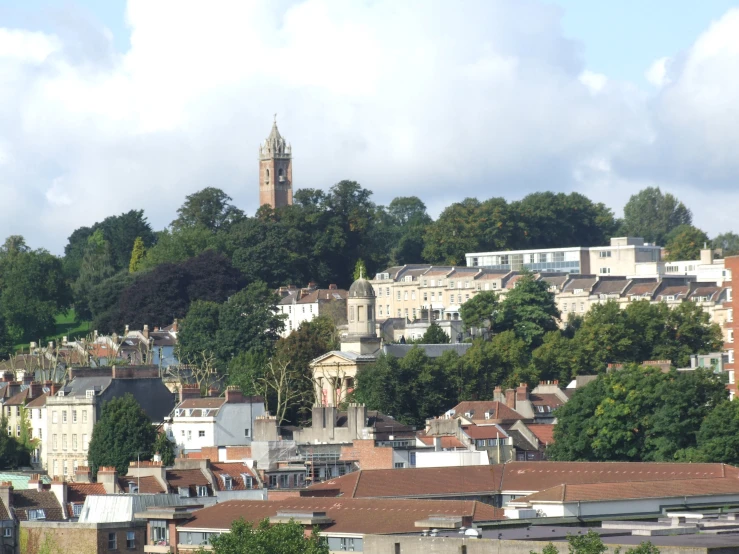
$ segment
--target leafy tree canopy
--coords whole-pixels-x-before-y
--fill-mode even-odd
[[[665,247],[668,253],[666,257],[666,261],[689,260],[696,260],[700,259],[700,253],[701,249],[710,245],[710,241],[705,232],[691,225],[680,225],[671,231],[665,239]]]
[[[327,542],[315,529],[309,538],[305,536],[303,526],[295,522],[283,523],[271,525],[267,518],[255,526],[241,519],[232,522],[230,532],[222,534],[211,541],[212,550],[207,550],[216,554],[250,554],[254,553],[267,554],[328,554],[329,550]],[[199,551],[204,554],[206,550]]]
[[[151,459],[155,442],[157,438],[157,433],[150,420],[131,394],[126,395],[106,401],[103,405],[100,417],[93,430],[92,436],[89,446],[88,461],[94,477],[101,466],[114,466],[120,476],[127,474],[130,461],[136,459],[137,455],[143,460]]]
[[[173,221],[171,225],[174,230],[189,228],[202,227],[211,231],[223,230],[243,217],[243,212],[231,204],[232,198],[220,189],[212,187],[208,187],[186,197],[184,204],[177,210],[178,218]]]
[[[713,239],[712,246],[715,249],[722,249],[722,256],[730,256],[739,254],[739,236],[738,234],[731,232],[720,234]]]
[[[460,315],[466,329],[481,328],[491,328],[496,317],[499,306],[499,302],[497,294],[491,291],[484,291],[478,293],[472,298],[464,303],[460,308]]]
[[[624,208],[624,217],[622,234],[637,237],[642,237],[649,242],[664,245],[666,237],[677,227],[692,224],[692,213],[686,206],[670,193],[664,193],[657,187],[648,187],[631,197]]]
[[[447,344],[450,342],[450,338],[436,322],[432,322],[423,335],[420,340],[421,344]]]

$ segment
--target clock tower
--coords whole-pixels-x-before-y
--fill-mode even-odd
[[[292,194],[292,163],[291,147],[280,134],[277,127],[276,114],[271,131],[265,142],[259,146],[259,193],[260,207],[266,204],[276,209],[293,203]]]

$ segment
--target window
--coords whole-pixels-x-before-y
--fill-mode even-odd
[[[52,423],[56,424],[57,422],[58,424],[58,414],[56,410],[52,411]]]
[[[269,487],[273,488],[277,486],[277,480],[278,482],[277,475],[269,475]]]
[[[390,297],[391,293],[390,292],[390,288],[388,287],[386,287],[386,296]]]
[[[86,398],[90,399],[93,398],[94,398],[95,393],[94,389],[90,389],[86,391]]]
[[[497,282],[495,281],[493,281],[491,285],[492,290],[493,289],[497,289]]]
[[[191,440],[192,436],[192,432],[191,430],[187,430],[187,440]]]
[[[290,485],[290,476],[289,474],[287,475],[280,475],[280,488],[288,488]]]
[[[20,415],[20,406],[16,406],[16,416],[19,417]]]
[[[402,291],[398,290],[396,296],[397,300],[400,300],[401,298],[401,292]]]
[[[67,434],[63,434],[62,437],[62,450],[67,450]]]
[[[406,465],[402,462],[396,462],[394,465],[395,468],[404,468],[405,466]]]
[[[39,439],[43,439],[42,432],[42,428],[38,428],[37,438]]]
[[[197,487],[197,491],[198,497],[207,497],[208,495],[208,490],[207,486],[202,485]]]
[[[136,548],[135,533],[134,531],[127,531],[126,538],[126,545],[128,549],[132,549]]]
[[[232,490],[233,488],[233,480],[230,476],[226,475],[222,476],[222,477],[224,485],[224,490]]]
[[[108,533],[108,550],[116,550],[117,548],[117,537],[116,533]]]
[[[452,280],[449,281],[449,286],[450,288],[454,288],[454,281]]]
[[[199,430],[198,432],[198,436],[201,437],[205,437],[205,431],[203,430]]]
[[[77,412],[76,410],[72,410],[72,421],[73,423],[77,423]]]
[[[55,450],[58,448],[57,435],[58,434],[53,434],[52,439],[52,449]]]
[[[245,437],[249,437],[250,436],[250,432],[249,428],[245,428],[244,431],[244,435]]]
[[[607,267],[601,267],[599,271],[600,274],[610,274],[611,272],[611,268]]]
[[[62,423],[66,423],[67,421],[67,412],[66,410],[62,410]]]
[[[563,303],[562,307],[562,311],[563,313],[567,312],[567,303]]]
[[[16,430],[16,436],[20,437],[21,430],[21,426],[22,425],[18,424]]]
[[[45,511],[44,509],[31,509],[27,511],[28,519],[31,520],[37,520],[44,519],[46,518]]]
[[[77,434],[73,434],[72,437],[72,449],[76,451],[78,446],[77,438]]]
[[[82,423],[87,423],[87,410],[82,410]]]
[[[612,252],[610,251],[600,251],[599,253],[599,257],[602,258],[608,258],[612,257]]]
[[[79,517],[81,513],[83,505],[82,503],[74,503],[73,506],[73,516],[75,517]]]
[[[354,551],[355,549],[354,542],[354,538],[341,538],[340,541],[340,550],[343,551]]]
[[[63,474],[64,476],[68,475],[67,467],[67,461],[65,460],[62,465],[63,470]]]
[[[41,419],[42,415],[42,411],[39,407],[39,409],[37,409],[37,419]]]
[[[728,331],[727,338],[727,342],[729,343],[733,343],[734,341],[734,331],[733,329],[729,329]]]
[[[417,292],[413,291],[411,293],[411,299],[414,300],[416,299],[416,293]]]
[[[584,306],[585,308],[584,302],[581,302],[580,305],[580,312],[584,312]]]
[[[408,300],[408,291],[404,291],[404,300]]]
[[[3,536],[6,537],[12,537],[12,527],[5,527],[3,531]]]

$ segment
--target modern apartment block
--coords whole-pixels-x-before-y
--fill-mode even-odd
[[[572,247],[564,248],[474,253],[466,254],[467,267],[481,267],[500,270],[517,271],[524,269],[539,273],[544,272],[561,272],[585,274],[616,275],[634,275],[636,271],[636,264],[661,262],[661,247],[647,243],[640,237],[613,237],[608,246],[594,247]]]
[[[728,387],[732,398],[736,395],[737,389],[735,377],[734,337],[739,333],[738,324],[734,317],[734,311],[736,304],[733,294],[732,285],[732,278],[733,274],[739,275],[739,256],[730,256],[725,258],[725,271],[726,271],[724,284],[726,289],[726,297],[724,303],[726,315],[723,327],[725,342],[724,348],[727,354],[727,362],[724,368],[729,372],[730,380]]]

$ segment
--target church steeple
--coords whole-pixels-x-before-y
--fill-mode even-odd
[[[281,135],[277,126],[275,113],[272,129],[266,140],[259,148],[259,172],[260,194],[260,206],[267,204],[276,209],[288,205],[292,205],[292,159],[291,146]]]

